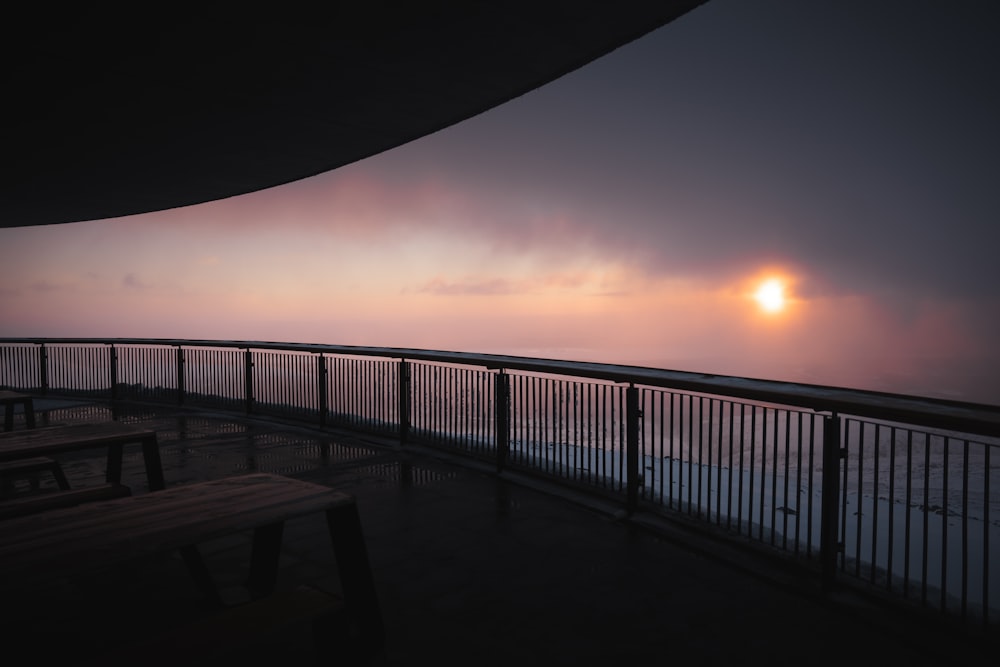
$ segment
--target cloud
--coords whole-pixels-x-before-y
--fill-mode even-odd
[[[944,14],[926,7],[911,9],[905,30],[890,27],[891,6],[874,11],[879,21],[859,23],[851,10],[839,6],[749,9],[732,2],[708,7],[541,88],[449,128],[331,172],[242,196],[128,219],[128,224],[175,227],[193,238],[237,239],[304,232],[314,241],[409,244],[428,235],[464,239],[499,257],[535,257],[555,263],[586,258],[593,263],[624,263],[655,278],[682,277],[723,286],[769,262],[796,266],[803,292],[830,295],[876,294],[897,300],[925,296],[990,298],[1000,282],[1000,262],[995,262],[998,170],[1000,95],[978,83],[989,71],[993,23],[974,16],[986,9],[963,8]],[[455,282],[438,290],[491,290]],[[950,21],[948,34],[940,33],[941,20]]]
[[[443,296],[511,296],[551,298],[560,296],[570,299],[597,297],[626,297],[640,290],[651,287],[643,277],[612,266],[605,266],[598,270],[576,270],[571,266],[566,266],[564,271],[545,271],[543,266],[519,267],[515,274],[518,278],[465,276],[457,279],[448,279],[439,275],[428,280],[416,288],[414,292]]]
[[[59,285],[43,279],[35,281],[30,284],[30,288],[34,291],[38,292],[49,293],[65,290],[66,286]]]
[[[517,186],[448,155],[449,142],[442,140],[432,168],[406,146],[369,161],[279,188],[157,215],[180,217],[183,227],[197,226],[199,236],[306,232],[315,242],[362,243],[372,247],[408,246],[432,237],[463,242],[499,258],[531,257],[554,263],[588,259],[592,263],[626,263],[652,277],[688,277],[723,285],[770,262],[796,266],[803,279],[799,289],[830,294],[882,293],[900,295],[907,292],[948,296],[987,295],[1000,278],[1000,265],[990,259],[991,231],[980,228],[981,212],[942,225],[942,206],[925,204],[922,193],[909,192],[905,203],[887,186],[841,176],[842,167],[827,166],[811,176],[777,177],[784,170],[696,166],[691,172],[658,183],[640,177],[631,182],[606,171],[589,175],[574,190],[557,177]],[[655,173],[667,167],[654,161],[647,167]]]
[[[505,279],[494,279],[483,281],[468,280],[457,282],[448,282],[439,278],[435,278],[416,289],[417,293],[426,293],[444,296],[467,295],[485,296],[494,295],[508,295],[520,291]]]
[[[135,273],[126,273],[122,279],[122,286],[129,289],[145,290],[150,288],[151,286],[141,281]]]

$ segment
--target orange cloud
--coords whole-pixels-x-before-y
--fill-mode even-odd
[[[457,282],[448,282],[439,278],[434,278],[416,290],[417,292],[448,296],[459,295],[473,295],[477,296],[500,295],[508,295],[520,291],[513,287],[509,281],[499,278],[483,281],[468,280]]]

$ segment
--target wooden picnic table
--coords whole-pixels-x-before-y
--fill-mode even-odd
[[[254,531],[247,586],[258,600],[274,593],[281,548],[282,530],[285,520],[324,511],[334,553],[345,607],[363,639],[376,646],[383,641],[383,625],[354,496],[324,486],[272,474],[248,474],[199,483],[179,485],[166,490],[0,521],[0,592],[29,594],[39,582],[52,582],[179,549],[198,585],[212,598],[221,602],[208,571],[195,549],[199,543],[249,530]]]
[[[20,431],[0,434],[0,463],[43,457],[79,450],[107,448],[107,464],[106,479],[109,484],[121,485],[123,450],[125,444],[141,443],[149,489],[155,491],[165,488],[165,484],[156,430],[118,422],[100,422],[36,428]]]
[[[9,390],[0,390],[0,402],[4,407],[5,416],[4,421],[4,431],[13,431],[14,412],[15,406],[21,404],[25,416],[25,420],[27,428],[34,428],[36,424],[34,410],[33,397],[29,395]]]

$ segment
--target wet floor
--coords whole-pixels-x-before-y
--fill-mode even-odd
[[[655,517],[622,518],[617,507],[597,499],[577,497],[522,476],[495,473],[487,466],[364,436],[299,427],[230,415],[134,406],[121,412],[120,419],[157,428],[168,486],[256,471],[284,474],[355,494],[386,626],[386,646],[369,664],[581,665],[600,664],[660,665],[682,659],[705,665],[727,665],[745,661],[799,665],[806,661],[911,664],[979,664],[997,647],[996,638],[964,633],[937,619],[895,611],[855,594],[820,595],[814,580],[802,580],[771,561],[677,529]],[[170,555],[77,580],[60,582],[4,608],[4,629],[67,663],[95,657],[157,629],[189,623],[209,612],[178,557]],[[321,517],[295,519],[286,526],[278,589],[305,585],[335,593],[339,590],[328,533]],[[238,535],[201,546],[218,585],[236,592],[246,572],[250,535]],[[303,625],[240,659],[247,663],[314,664],[316,659],[313,639]],[[38,403],[42,424],[112,419],[108,406],[46,400]],[[77,454],[62,461],[73,486],[102,482],[105,462],[98,456]],[[123,478],[136,494],[146,492],[141,450],[127,450]]]

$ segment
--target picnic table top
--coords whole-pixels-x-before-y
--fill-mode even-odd
[[[155,429],[121,422],[98,422],[48,426],[25,430],[0,433],[0,460],[4,459],[4,453],[11,453],[24,448],[50,446],[55,452],[61,448],[83,448],[94,445],[137,441],[157,436]]]
[[[278,475],[255,473],[178,486],[152,493],[99,502],[0,521],[0,570],[5,573],[4,580],[18,586],[29,580],[79,574],[88,570],[159,553],[308,514],[355,504],[354,496],[325,486]]]
[[[27,394],[10,390],[0,390],[0,402],[9,401],[20,401],[33,399],[33,397]]]

